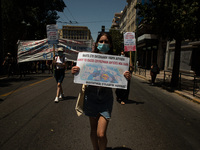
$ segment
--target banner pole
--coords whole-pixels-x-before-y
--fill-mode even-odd
[[[137,62],[137,51],[136,49],[135,53],[134,66],[135,72],[136,74],[136,69],[138,68],[135,68],[139,66],[136,66]]]
[[[132,51],[130,51],[130,71],[132,71],[132,66],[133,68],[132,63]]]
[[[53,44],[53,62],[55,61],[55,44]],[[53,63],[53,75],[55,75],[55,64]]]

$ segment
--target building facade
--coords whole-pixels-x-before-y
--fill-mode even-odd
[[[127,10],[126,17],[126,32],[136,32],[136,9],[134,8],[137,2],[137,0],[127,0],[127,8],[126,12]]]
[[[120,20],[119,29],[120,29],[122,33],[127,32],[134,32],[136,33],[137,43],[137,62],[138,60],[140,66],[144,68],[150,69],[151,64],[154,62],[158,64],[160,68],[164,68],[164,64],[166,45],[166,41],[162,39],[158,39],[156,35],[154,35],[152,30],[148,27],[143,25],[141,21],[142,19],[137,16],[137,12],[135,8],[134,8],[138,1],[144,4],[149,2],[149,0],[127,0],[127,5],[124,9],[121,16]]]
[[[136,6],[137,0],[127,0],[127,4],[128,2],[127,7],[126,5],[123,11],[121,11],[121,13],[118,23],[120,25],[118,25],[121,32],[121,33],[130,32],[135,32],[136,30],[136,9],[134,8],[135,4]]]
[[[182,41],[181,51],[180,62],[180,71],[183,72],[190,73],[194,73],[198,76],[200,76],[200,56],[200,41],[196,41],[184,40],[186,41]],[[166,50],[165,65],[165,70],[171,70],[173,69],[175,45],[175,41],[170,41],[172,42],[168,42]]]
[[[119,23],[122,13],[122,12],[118,13],[115,13],[114,17],[112,21],[112,25],[111,28],[114,29],[119,29]]]
[[[88,28],[89,27],[83,26],[76,26],[66,25],[61,27],[63,28],[58,31],[59,32],[59,36],[60,38],[64,38],[74,40],[90,40],[92,39],[91,32]]]
[[[157,63],[161,70],[162,69],[172,69],[173,65],[174,49],[174,44],[173,42],[169,43],[164,39],[154,34],[155,33],[150,26],[145,26],[147,25],[142,24],[142,18],[137,16],[137,12],[135,8],[136,3],[140,2],[140,3],[144,4],[145,3],[150,3],[149,0],[126,0],[127,4],[121,13],[120,17],[116,19],[116,13],[113,22],[111,29],[112,28],[120,30],[121,33],[130,32],[134,32],[136,33],[136,37],[137,43],[136,41],[137,51],[137,62],[138,60],[140,66],[144,68],[149,69],[150,69],[152,63]],[[200,75],[200,68],[199,70],[200,63],[199,58],[200,60],[200,42],[198,41],[183,41],[182,44],[181,51],[181,55],[180,70],[186,71],[190,72],[193,71],[197,74]]]

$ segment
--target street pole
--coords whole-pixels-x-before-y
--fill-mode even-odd
[[[54,63],[55,57],[55,44],[53,44],[53,61]],[[53,76],[55,73],[55,65],[56,64],[52,63],[53,65]]]
[[[0,37],[0,54],[1,52],[0,61],[0,67],[3,62],[4,52],[4,46],[3,42],[4,40],[3,35],[3,31],[2,26],[3,28],[2,23],[2,8],[1,4],[2,6],[2,1],[0,0],[0,34],[1,32]]]
[[[137,57],[137,48],[135,52],[134,65],[135,72],[136,74],[136,70],[137,68],[136,69]]]
[[[130,51],[130,65],[131,67],[130,68],[131,73],[133,69],[132,66],[132,51]]]
[[[135,31],[136,35],[135,33],[136,42],[136,46],[135,57],[134,65],[135,69],[135,74],[137,70],[137,68],[139,66],[136,66],[137,62],[137,51],[138,37],[138,24],[139,24],[137,20],[136,29],[136,33]]]

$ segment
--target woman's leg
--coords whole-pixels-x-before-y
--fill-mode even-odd
[[[107,128],[109,121],[102,116],[100,116],[98,122],[97,130],[97,134],[99,145],[99,150],[106,150],[107,142],[107,138],[106,134]]]
[[[98,142],[97,133],[98,119],[99,118],[89,117],[91,130],[90,135],[91,140],[93,147],[94,150],[99,150]]]
[[[106,150],[107,142],[106,132],[108,124],[109,121],[107,120],[102,116],[96,118],[92,117],[88,118],[90,119],[91,132],[90,135],[93,146],[93,149],[96,150]]]
[[[63,94],[62,83],[60,83],[60,94]]]
[[[60,75],[60,88],[59,95],[62,94],[63,95],[62,83],[64,78],[65,74],[64,70],[61,70]]]
[[[59,97],[60,92],[61,88],[61,83],[59,81],[57,84],[57,92],[56,97]]]

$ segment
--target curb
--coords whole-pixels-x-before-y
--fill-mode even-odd
[[[186,98],[191,101],[196,102],[194,103],[200,104],[200,99],[188,94],[182,92],[177,90],[174,90],[176,91],[172,91],[175,93]],[[147,81],[149,81],[146,77],[139,75],[138,75],[134,73],[132,74],[143,79]],[[167,87],[163,86],[165,87],[161,86],[162,88],[167,90]]]
[[[196,103],[200,104],[200,99],[197,98],[193,96],[186,94],[182,94],[184,93],[177,90],[176,90],[173,92],[188,99]]]

